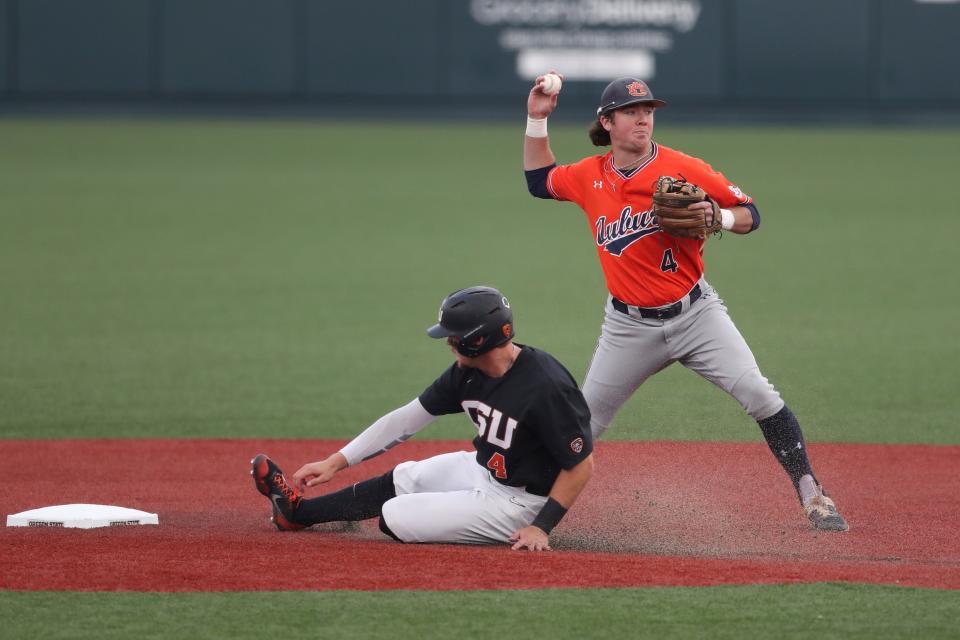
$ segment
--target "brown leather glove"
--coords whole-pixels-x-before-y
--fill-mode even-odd
[[[676,237],[699,239],[704,240],[708,234],[720,232],[721,228],[720,206],[700,187],[683,179],[677,179],[667,176],[661,176],[658,181],[653,196],[654,212],[661,230]],[[688,208],[691,204],[706,201],[711,204],[711,209],[696,209],[692,210]]]

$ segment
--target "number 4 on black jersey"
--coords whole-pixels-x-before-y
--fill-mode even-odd
[[[582,395],[570,373],[555,359],[547,353],[525,345],[517,345],[522,349],[514,364],[504,376],[492,379],[476,369],[462,368],[455,364],[445,371],[419,398],[424,408],[433,415],[466,412],[479,431],[473,441],[477,453],[476,460],[499,482],[506,485],[526,488],[527,492],[544,496],[548,494],[561,469],[570,469],[586,458],[592,451],[588,409]]]

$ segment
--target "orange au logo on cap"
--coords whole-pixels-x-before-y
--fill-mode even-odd
[[[508,338],[510,337],[511,329],[511,324],[509,323],[505,323],[507,324],[502,325],[501,330],[504,336]]]
[[[625,87],[630,95],[636,97],[642,97],[648,95],[648,89],[646,85],[642,82],[637,81],[630,84]]]

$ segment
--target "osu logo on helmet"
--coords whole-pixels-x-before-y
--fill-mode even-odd
[[[642,97],[648,95],[648,89],[646,85],[642,82],[637,81],[630,84],[625,87],[630,95],[634,97]]]

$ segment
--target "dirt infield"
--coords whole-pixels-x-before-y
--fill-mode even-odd
[[[85,530],[0,528],[0,589],[35,590],[229,591],[264,590],[495,589],[561,587],[611,587],[843,581],[960,589],[960,447],[849,445],[811,445],[811,459],[852,527],[844,534],[816,533],[807,525],[786,478],[763,444],[693,443],[601,443],[596,451],[597,473],[581,499],[555,533],[553,553],[512,552],[508,547],[461,547],[449,545],[403,545],[387,540],[370,522],[281,534],[268,523],[268,503],[253,489],[247,461],[257,452],[267,452],[290,472],[300,463],[324,456],[342,444],[328,441],[142,440],[8,441],[0,441],[0,453],[7,464],[0,508],[3,515],[47,505],[84,502],[119,505],[159,513],[160,526]],[[463,448],[463,442],[413,442],[357,468],[344,471],[331,490],[381,472],[401,461]]]

